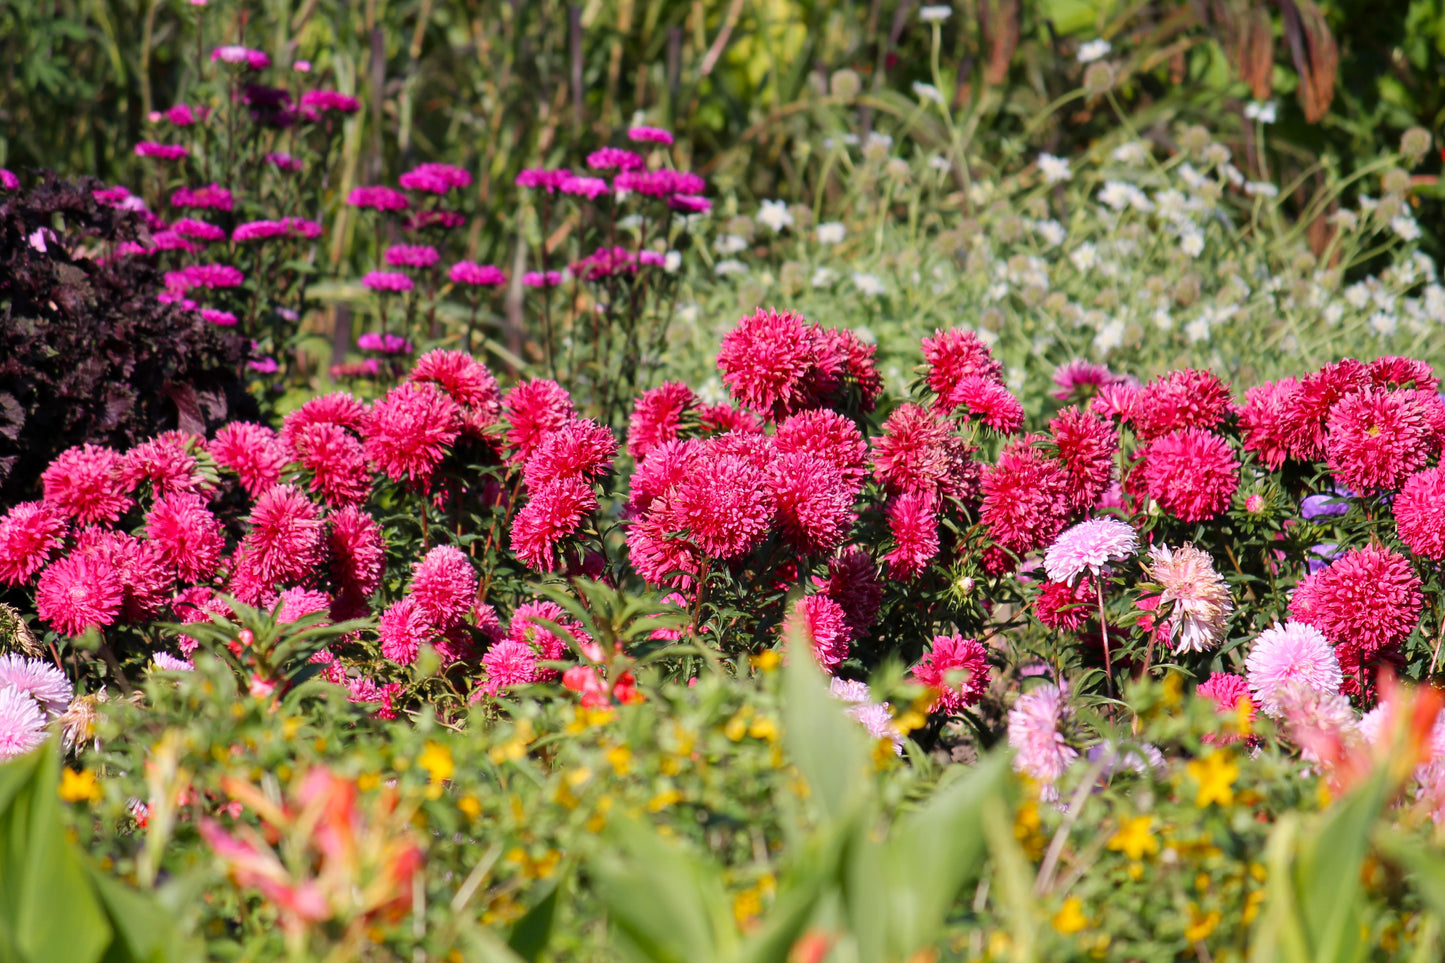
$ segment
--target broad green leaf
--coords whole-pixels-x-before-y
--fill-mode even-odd
[[[560,879],[522,918],[515,923],[508,939],[508,947],[522,959],[531,963],[539,958],[550,939],[561,886]]]
[[[808,785],[813,798],[825,818],[840,822],[873,797],[872,767],[864,731],[855,721],[847,717],[840,703],[830,695],[807,641],[795,635],[787,642],[788,660],[784,683],[783,740],[789,755]]]

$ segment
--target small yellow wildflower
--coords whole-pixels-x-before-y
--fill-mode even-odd
[[[763,672],[772,672],[781,664],[781,656],[777,651],[769,649],[750,658],[750,662],[753,667]]]
[[[1071,935],[1084,929],[1090,924],[1082,911],[1082,900],[1072,897],[1065,900],[1061,909],[1052,917],[1052,925],[1060,934]]]
[[[454,760],[448,747],[432,740],[428,740],[423,750],[418,757],[417,762],[419,766],[427,771],[432,785],[439,785],[452,777],[455,771]]]
[[[458,802],[458,809],[470,819],[475,820],[481,814],[482,808],[480,802],[475,796],[469,794],[462,797]]]
[[[755,739],[762,740],[771,743],[776,741],[780,735],[779,727],[773,719],[766,717],[758,717],[753,719],[748,728],[748,735]]]
[[[1171,708],[1178,706],[1182,702],[1183,684],[1183,678],[1178,672],[1170,672],[1164,679],[1162,684],[1163,694],[1162,702],[1165,706]]]
[[[615,746],[606,752],[606,758],[618,776],[626,776],[631,770],[633,754],[629,747],[624,744]]]
[[[1265,897],[1265,889],[1259,889],[1249,892],[1246,896],[1244,909],[1242,913],[1242,921],[1247,925],[1252,923],[1259,911]]]
[[[364,792],[373,790],[380,786],[381,782],[380,776],[375,773],[364,773],[357,778],[358,789]]]
[[[77,772],[67,767],[62,771],[59,792],[60,797],[66,802],[75,803],[83,801],[99,801],[100,792],[94,773],[88,770]]]
[[[1227,751],[1215,750],[1202,758],[1190,761],[1186,767],[1190,776],[1198,782],[1200,788],[1195,803],[1201,809],[1215,802],[1226,808],[1234,803],[1233,782],[1239,777],[1239,768]]]
[[[649,801],[646,808],[650,813],[658,813],[680,801],[683,797],[679,791],[673,788],[669,788],[660,792]]]
[[[1124,820],[1119,829],[1107,844],[1108,849],[1124,853],[1130,860],[1139,861],[1147,854],[1157,853],[1159,849],[1159,842],[1152,832],[1154,817],[1149,815],[1143,815]]]
[[[1222,919],[1221,913],[1216,910],[1212,910],[1207,913],[1202,913],[1197,905],[1191,902],[1188,906],[1191,921],[1185,930],[1185,938],[1192,943],[1202,941],[1212,933]]]
[[[751,708],[745,706],[724,725],[724,733],[728,739],[734,742],[739,742],[745,737],[748,727],[748,718],[751,714]]]
[[[534,733],[530,720],[524,719],[516,724],[511,738],[506,742],[492,748],[489,752],[489,757],[494,764],[499,764],[505,761],[518,762],[526,755],[527,746],[533,741]]]

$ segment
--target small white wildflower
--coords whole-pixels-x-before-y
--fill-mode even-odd
[[[1100,38],[1081,44],[1077,53],[1077,59],[1080,64],[1088,64],[1099,60],[1108,55],[1112,48],[1110,42]]]
[[[920,21],[928,23],[937,23],[948,19],[953,11],[951,6],[942,4],[922,6],[918,15]]]
[[[1395,295],[1382,285],[1377,282],[1371,289],[1371,299],[1377,307],[1383,310],[1389,311],[1394,309],[1396,302]]]
[[[893,138],[888,135],[874,131],[869,133],[865,147],[871,147],[876,146],[889,151],[893,145]]]
[[[840,243],[846,237],[846,227],[840,222],[825,222],[817,226],[816,235],[818,243],[826,245],[832,245]]]
[[[1069,259],[1077,270],[1085,273],[1097,264],[1097,251],[1095,245],[1090,242],[1085,242],[1076,247],[1069,255]]]
[[[739,260],[733,259],[725,259],[717,263],[714,268],[715,272],[718,276],[727,276],[747,273],[747,266]]]
[[[855,335],[864,343],[870,345],[877,345],[877,337],[871,328],[865,325],[861,325],[853,329]]]
[[[1180,248],[1183,253],[1192,258],[1197,258],[1203,253],[1205,245],[1203,232],[1194,227],[1194,229],[1180,232]]]
[[[794,218],[785,201],[779,200],[764,200],[758,212],[756,219],[775,233],[780,233],[783,229],[793,226]]]
[[[1339,324],[1343,317],[1345,307],[1336,301],[1327,305],[1322,312],[1322,317],[1328,325],[1335,326]]]
[[[1361,281],[1348,286],[1343,293],[1346,301],[1353,307],[1357,309],[1362,309],[1370,302],[1370,289]]]
[[[735,234],[723,234],[714,242],[714,247],[717,252],[724,255],[730,255],[742,252],[749,246],[746,238]]]
[[[1358,206],[1360,211],[1365,214],[1371,213],[1379,206],[1379,201],[1367,195],[1361,195],[1358,199]]]
[[[1245,183],[1246,179],[1241,171],[1231,163],[1226,163],[1220,166],[1220,173],[1223,179],[1228,180],[1234,187],[1242,187]]]
[[[1279,191],[1277,186],[1268,182],[1252,182],[1245,183],[1243,188],[1244,192],[1247,196],[1262,196],[1268,198],[1278,197]]]
[[[1423,300],[1425,314],[1430,320],[1438,324],[1445,324],[1445,288],[1438,284],[1430,284],[1425,288]]]
[[[813,287],[820,288],[831,286],[836,281],[838,276],[836,271],[825,266],[815,269],[810,282]]]
[[[1099,190],[1098,198],[1101,203],[1116,211],[1122,211],[1130,205],[1130,194],[1132,186],[1119,181],[1106,181],[1106,184]]]
[[[1057,220],[1051,219],[1037,221],[1034,226],[1036,232],[1045,243],[1045,247],[1052,248],[1062,244],[1068,234],[1065,229]]]
[[[1004,299],[1008,295],[1010,288],[1007,281],[999,281],[989,286],[984,293],[984,299],[989,302],[996,303]]]
[[[982,206],[988,203],[992,196],[993,191],[992,185],[987,182],[976,182],[970,185],[968,192],[969,202],[975,206]]]
[[[930,101],[939,105],[944,105],[944,97],[937,87],[931,84],[916,81],[912,83],[912,89],[915,95],[921,100]]]
[[[1420,251],[1415,251],[1411,258],[1416,271],[1421,277],[1432,281],[1437,278],[1437,268],[1432,258]]]
[[[952,166],[951,162],[947,158],[942,155],[935,154],[929,157],[927,161],[928,166],[935,171],[946,172],[950,170]]]
[[[1046,153],[1041,153],[1038,158],[1038,166],[1046,184],[1053,184],[1070,180],[1072,176],[1068,159],[1062,158]]]
[[[1398,318],[1394,315],[1381,310],[1372,315],[1368,320],[1370,327],[1381,337],[1388,337],[1394,334],[1398,326]]]
[[[1184,331],[1189,344],[1196,344],[1208,341],[1210,336],[1211,325],[1208,317],[1202,315],[1186,325]]]
[[[883,283],[877,276],[864,272],[853,272],[851,279],[855,287],[866,296],[880,296],[886,291]]]
[[[1277,119],[1277,106],[1274,100],[1264,102],[1252,101],[1244,107],[1244,113],[1245,117],[1265,125],[1274,124]]]
[[[1182,181],[1192,190],[1198,191],[1204,186],[1206,179],[1198,170],[1188,163],[1183,163],[1176,170]]]
[[[1112,153],[1113,160],[1119,163],[1134,166],[1142,166],[1147,163],[1149,155],[1148,148],[1140,141],[1129,141],[1116,148]]]
[[[678,308],[676,316],[678,320],[685,324],[690,324],[695,323],[700,315],[700,307],[696,304],[688,304]]]
[[[674,273],[678,271],[682,263],[682,256],[680,252],[675,250],[669,250],[665,255],[663,264],[664,270],[670,273]]]
[[[1153,319],[1157,328],[1162,331],[1168,331],[1173,329],[1174,325],[1174,317],[1164,305],[1156,308],[1153,314]]]
[[[1123,345],[1126,325],[1121,319],[1113,319],[1100,329],[1093,340],[1093,347],[1098,354],[1105,355]]]
[[[1389,222],[1391,230],[1399,237],[1407,242],[1418,240],[1421,236],[1421,231],[1415,219],[1408,215],[1398,215]]]
[[[620,219],[616,222],[616,226],[621,229],[630,231],[639,229],[643,223],[643,217],[639,214],[632,214]]]
[[[1347,232],[1352,231],[1358,226],[1358,216],[1352,211],[1345,209],[1341,209],[1330,215],[1327,219],[1328,222],[1337,226],[1343,231]]]

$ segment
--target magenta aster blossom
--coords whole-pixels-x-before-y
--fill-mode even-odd
[[[173,582],[159,548],[152,543],[123,533],[93,528],[80,532],[73,555],[90,557],[115,570],[122,588],[121,618],[131,624],[144,622],[156,617],[171,599]]]
[[[429,245],[394,245],[386,249],[384,256],[386,263],[390,266],[399,267],[422,268],[431,267],[439,261],[440,255],[436,248]]]
[[[634,152],[619,148],[605,147],[588,155],[587,160],[588,167],[597,170],[620,170],[624,171],[641,170],[645,165],[643,158]]]
[[[1239,462],[1225,438],[1198,428],[1184,428],[1156,438],[1145,447],[1142,463],[1138,470],[1144,493],[1157,502],[1164,511],[1185,522],[1197,522],[1211,519],[1227,510],[1239,481]]]
[[[954,383],[946,399],[941,399],[944,407],[951,411],[963,408],[973,417],[977,417],[986,427],[1001,434],[1014,434],[1022,429],[1024,422],[1024,412],[1021,404],[1003,384],[978,376],[966,376]]]
[[[564,180],[574,175],[568,170],[554,170],[542,168],[528,168],[521,171],[515,179],[516,186],[524,188],[544,189],[549,193],[554,192]]]
[[[583,176],[570,176],[559,184],[560,190],[566,194],[594,199],[609,192],[610,188],[607,182],[602,178]]]
[[[451,190],[469,186],[473,179],[468,171],[452,165],[441,163],[423,163],[404,174],[399,179],[400,186],[406,189],[438,194],[445,194]]]
[[[559,661],[569,652],[568,636],[583,651],[596,650],[593,640],[578,621],[569,617],[560,605],[551,601],[534,601],[520,605],[513,613],[508,628],[508,637],[531,645],[542,660]],[[539,681],[548,681],[556,677],[555,669],[539,667]],[[555,623],[555,629],[546,623]],[[601,658],[598,650],[595,657]]]
[[[616,190],[636,192],[644,196],[660,198],[670,198],[677,195],[701,195],[707,186],[703,178],[690,172],[667,169],[649,171],[633,170],[620,172],[614,178],[613,185]]]
[[[1418,472],[1407,479],[1392,504],[1398,536],[1415,555],[1437,561],[1445,560],[1445,468],[1435,467]]]
[[[686,214],[698,214],[710,211],[713,203],[705,197],[687,194],[677,194],[668,198],[668,207]]]
[[[1080,359],[1076,359],[1058,367],[1052,377],[1057,388],[1051,393],[1057,400],[1066,402],[1072,400],[1087,401],[1104,386],[1126,384],[1128,380],[1127,376],[1113,374],[1107,367]]]
[[[1228,387],[1212,372],[1196,369],[1178,369],[1161,376],[1138,390],[1128,418],[1140,440],[1149,441],[1180,430],[1195,429],[1202,433],[1214,430],[1235,409]]]
[[[852,636],[845,613],[836,601],[824,595],[814,594],[798,599],[781,627],[784,639],[797,635],[809,643],[820,665],[830,673],[849,656]]]
[[[132,448],[126,455],[126,467],[132,486],[147,482],[155,495],[164,495],[179,492],[191,492],[213,494],[213,486],[201,473],[192,446],[200,440],[185,432],[177,430],[165,433]]]
[[[891,576],[911,581],[924,571],[939,552],[938,521],[932,496],[917,492],[906,492],[894,498],[889,504],[887,512],[889,526],[895,547],[884,558]]]
[[[238,269],[230,265],[208,264],[189,265],[184,271],[191,287],[202,287],[210,289],[227,289],[236,287],[244,283],[245,275]]]
[[[1246,391],[1246,403],[1240,415],[1239,424],[1243,438],[1243,450],[1255,452],[1264,466],[1271,470],[1278,470],[1290,454],[1290,432],[1285,413],[1294,395],[1299,389],[1299,379],[1290,377],[1251,388]]]
[[[188,493],[175,493],[156,499],[146,521],[147,536],[171,571],[185,582],[203,582],[209,580],[216,572],[225,548],[225,536],[220,521],[210,512],[201,496]]]
[[[669,521],[677,529],[686,529],[694,542],[705,554],[718,559],[731,559],[747,553],[765,537],[770,530],[775,510],[774,499],[765,470],[737,455],[706,455],[695,472],[681,481],[669,502]]]
[[[412,279],[398,272],[372,271],[364,275],[361,282],[364,286],[378,293],[405,293],[415,288]]]
[[[66,531],[65,520],[56,508],[44,502],[25,502],[13,506],[0,520],[0,583],[12,586],[24,585],[49,559],[51,554],[61,543]]]
[[[15,653],[0,655],[0,690],[8,686],[29,695],[51,716],[57,716],[65,712],[73,697],[73,687],[64,673],[53,665]]]
[[[234,206],[234,196],[231,191],[213,184],[196,188],[183,187],[173,192],[170,202],[173,207],[191,209],[209,209],[230,212]]]
[[[183,145],[167,144],[151,141],[141,141],[135,145],[134,151],[137,156],[165,160],[179,160],[189,155],[189,149]]]
[[[278,483],[259,497],[249,517],[249,530],[238,549],[232,575],[234,593],[252,605],[283,583],[300,581],[311,575],[323,559],[324,533],[319,508],[294,486]]]
[[[508,445],[512,450],[510,460],[515,464],[525,464],[548,434],[560,428],[575,417],[575,409],[569,394],[557,383],[548,379],[534,379],[518,385],[507,393],[503,400],[503,409],[509,425],[506,435]]]
[[[1063,531],[1045,553],[1044,565],[1050,581],[1072,583],[1087,570],[1098,576],[1106,562],[1125,559],[1135,554],[1139,545],[1136,533],[1131,526],[1117,519],[1107,517],[1087,520]]]
[[[673,530],[668,520],[670,513],[665,511],[649,512],[630,527],[628,534],[629,559],[633,569],[651,585],[666,586],[682,590],[688,590],[701,570],[701,560],[697,547],[683,538],[673,537]]]
[[[208,308],[202,308],[200,312],[202,319],[210,323],[220,326],[232,327],[238,324],[238,319],[235,314],[223,310]]]
[[[1319,371],[1302,378],[1296,388],[1281,399],[1282,411],[1282,430],[1289,439],[1290,457],[1303,462],[1323,461],[1326,454],[1326,422],[1334,405],[1348,395],[1371,385],[1368,370],[1360,361],[1345,359],[1339,362],[1327,364]]]
[[[978,494],[979,468],[969,457],[971,450],[965,441],[956,434],[953,424],[937,411],[912,403],[903,403],[893,411],[883,425],[882,434],[874,440],[873,468],[878,479],[889,493],[913,493],[933,497],[943,496],[968,501]]]
[[[246,422],[232,422],[220,428],[206,448],[217,463],[237,474],[244,490],[254,499],[279,481],[281,471],[289,459],[275,432],[268,427]]]
[[[15,191],[20,189],[20,182],[18,178],[14,173],[7,169],[0,168],[0,190]]]
[[[45,742],[47,737],[46,720],[35,700],[17,688],[0,685],[0,761],[15,758],[33,751]]]
[[[989,671],[986,649],[977,640],[954,636],[935,636],[930,650],[912,670],[915,680],[938,693],[929,711],[953,714],[977,703],[989,686]]]
[[[868,472],[867,443],[854,423],[842,414],[826,409],[814,409],[789,416],[778,425],[775,441],[779,453],[805,452],[816,456],[832,466],[847,483],[854,493],[861,488]]]
[[[1368,387],[1343,398],[1331,408],[1327,420],[1326,461],[1339,483],[1359,492],[1393,491],[1401,486],[1409,475],[1423,467],[1439,446],[1424,400],[1412,388],[1390,391]]]
[[[254,71],[259,71],[267,69],[271,63],[269,56],[263,52],[238,45],[225,45],[213,49],[210,56],[211,62],[221,62],[243,66]]]
[[[1350,550],[1323,569],[1299,583],[1289,605],[1294,618],[1318,628],[1336,647],[1342,666],[1350,673],[1385,651],[1398,646],[1418,624],[1423,603],[1421,582],[1407,559],[1396,552],[1375,545]]]
[[[383,186],[367,186],[353,189],[346,198],[346,205],[384,211],[400,211],[408,208],[409,203],[405,195],[391,188]]]
[[[718,366],[731,393],[739,401],[757,411],[781,417],[806,405],[805,381],[814,367],[819,351],[819,328],[805,322],[800,314],[760,309],[752,315],[741,319],[736,327],[723,337],[718,357]]]
[[[658,387],[645,391],[636,399],[629,424],[627,451],[640,463],[649,453],[663,443],[676,440],[684,414],[696,405],[697,398],[689,387],[681,382],[666,382]]]
[[[396,665],[407,666],[414,663],[422,645],[432,640],[439,632],[430,624],[414,596],[405,596],[387,608],[379,620],[378,631],[382,655]]]
[[[288,223],[284,220],[258,220],[242,223],[233,230],[231,239],[238,243],[269,239],[285,235],[288,231]]]
[[[430,623],[443,631],[458,623],[471,611],[476,600],[478,581],[474,568],[467,556],[454,546],[442,545],[432,549],[414,566],[411,594],[420,610]]]
[[[1061,687],[1050,682],[1037,686],[1020,696],[1008,713],[1008,742],[1015,753],[1013,767],[1038,782],[1048,784],[1055,782],[1078,754],[1067,742],[1060,728],[1070,714]]]
[[[295,431],[290,440],[297,464],[311,473],[309,491],[318,495],[329,505],[336,507],[361,503],[369,496],[372,486],[373,476],[361,442],[339,424],[322,422],[303,426]]]
[[[379,586],[384,567],[385,549],[380,526],[365,510],[356,506],[348,506],[331,514],[329,538],[330,571],[339,595],[352,603],[366,601]]]
[[[408,354],[412,352],[413,347],[410,341],[399,335],[368,332],[357,338],[357,347],[364,351],[376,352],[389,355]]]
[[[324,592],[297,587],[293,587],[280,591],[276,605],[277,620],[282,623],[290,623],[295,622],[309,615],[328,612],[332,603],[330,597]],[[326,620],[318,620],[315,625],[327,625]]]
[[[1048,457],[1033,444],[1030,437],[1011,442],[1001,454],[997,462],[984,471],[981,482],[982,499],[979,516],[990,536],[1000,548],[1019,556],[1052,540],[1062,528],[1069,511],[1069,481],[1067,472],[1057,460]]]
[[[877,564],[867,552],[858,546],[848,546],[828,560],[827,578],[814,578],[819,593],[832,598],[842,606],[850,628],[856,638],[863,638],[873,626],[881,606],[883,587],[879,577]]]
[[[129,493],[129,477],[124,456],[110,448],[87,444],[62,452],[42,474],[44,502],[63,515],[81,524],[115,523],[133,503]]]
[[[964,329],[952,329],[946,332],[937,329],[934,335],[922,339],[922,351],[928,368],[927,379],[930,388],[938,398],[938,404],[950,411],[960,403],[954,397],[955,388],[966,378],[977,377],[989,382],[1000,382],[1002,373],[1002,364],[992,357],[991,352],[977,335]]]
[[[475,286],[486,286],[497,287],[506,284],[506,276],[501,269],[491,265],[480,265],[474,262],[466,261],[460,261],[450,267],[449,278],[453,283]]]
[[[460,407],[444,392],[433,384],[408,382],[397,386],[373,405],[366,426],[365,453],[393,481],[408,480],[414,484],[425,485],[459,435],[462,425]]]
[[[294,450],[297,434],[304,428],[319,424],[332,424],[357,433],[364,429],[368,413],[368,407],[348,392],[338,391],[312,398],[296,409],[287,414],[282,424],[281,439],[284,444]]]
[[[543,437],[524,466],[523,481],[528,490],[532,491],[549,481],[567,477],[579,477],[590,482],[596,482],[609,471],[618,448],[616,440],[609,428],[587,419],[573,419]]]
[[[664,129],[648,126],[637,126],[629,129],[627,133],[630,140],[634,142],[645,143],[655,143],[670,146],[675,142],[672,134]]]
[[[1094,599],[1092,581],[1086,576],[1076,584],[1060,582],[1046,582],[1041,585],[1039,594],[1034,603],[1034,613],[1039,622],[1050,629],[1077,632],[1088,620],[1093,611]]]
[[[1074,511],[1085,511],[1095,506],[1114,480],[1115,456],[1118,449],[1118,435],[1113,425],[1093,414],[1072,406],[1063,410],[1050,421],[1050,434],[1068,477],[1068,501]]]
[[[535,288],[548,288],[555,287],[561,284],[564,276],[558,271],[549,271],[539,272],[533,271],[524,273],[522,280],[524,286]]]
[[[769,477],[781,532],[789,544],[804,554],[830,553],[845,539],[856,517],[852,511],[855,489],[829,462],[809,452],[797,451],[781,455],[769,468]]]
[[[484,690],[494,696],[516,686],[531,684],[539,681],[538,655],[532,647],[521,640],[508,638],[493,644],[481,659],[486,672],[486,679],[483,685]]]
[[[112,624],[120,614],[123,590],[119,574],[112,565],[86,554],[73,554],[50,564],[41,574],[36,593],[36,604],[38,616],[60,633],[73,637],[81,634],[92,625],[104,626]]]
[[[361,104],[357,98],[332,90],[310,90],[302,93],[300,103],[303,115],[309,120],[317,120],[323,113],[330,112],[353,114],[359,112]]]
[[[1322,693],[1338,693],[1343,681],[1341,667],[1329,642],[1319,630],[1307,624],[1291,621],[1282,625],[1277,622],[1256,638],[1246,659],[1247,682],[1264,712],[1272,717],[1282,714],[1279,699],[1282,688],[1289,683],[1298,683]]]
[[[597,499],[592,487],[576,474],[553,478],[531,489],[531,498],[518,512],[513,522],[511,540],[512,550],[523,563],[538,571],[553,571],[558,567],[557,546],[559,541],[577,533],[585,519],[597,509]]]
[[[1436,393],[1440,383],[1430,364],[1426,361],[1400,356],[1383,356],[1367,364],[1367,372],[1372,384],[1382,388],[1410,388]]]
[[[1196,694],[1215,703],[1216,709],[1220,714],[1231,715],[1238,710],[1240,699],[1246,700],[1250,705],[1249,714],[1253,716],[1254,706],[1247,677],[1231,673],[1216,672],[1211,674],[1207,680],[1196,687]]]

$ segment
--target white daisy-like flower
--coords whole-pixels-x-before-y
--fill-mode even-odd
[[[1109,54],[1112,48],[1109,42],[1101,38],[1097,38],[1080,45],[1077,54],[1077,59],[1080,64],[1087,64],[1100,60]]]
[[[735,259],[725,259],[717,263],[714,268],[715,272],[718,276],[726,276],[743,274],[747,273],[748,267],[742,262]]]
[[[952,6],[941,4],[926,5],[921,8],[918,15],[920,21],[928,23],[937,23],[947,20],[953,13]]]
[[[937,87],[931,84],[916,81],[911,84],[914,94],[921,100],[930,101],[941,106],[944,102],[944,97]]]
[[[1421,231],[1415,219],[1407,215],[1398,215],[1389,222],[1391,230],[1399,237],[1407,242],[1418,240],[1421,236]]]
[[[867,296],[881,296],[885,291],[885,287],[881,279],[872,274],[861,272],[853,272],[852,281],[855,287],[863,294]]]
[[[1046,153],[1040,153],[1038,160],[1039,171],[1048,185],[1068,181],[1072,176],[1069,159],[1059,157]]]
[[[780,233],[783,229],[791,227],[794,222],[794,218],[785,201],[779,200],[764,200],[757,214],[757,220],[775,233]]]
[[[831,268],[824,266],[816,268],[810,281],[811,286],[818,288],[828,287],[835,283],[838,277],[837,272]]]
[[[719,253],[725,255],[732,255],[746,250],[748,246],[747,238],[734,234],[723,234],[717,238],[714,244],[714,249]]]
[[[826,245],[834,245],[843,241],[846,236],[846,227],[840,222],[825,222],[817,226],[816,233],[818,243]]]
[[[1252,101],[1244,107],[1244,113],[1245,117],[1265,125],[1276,123],[1277,117],[1277,106],[1274,100],[1264,102]]]

